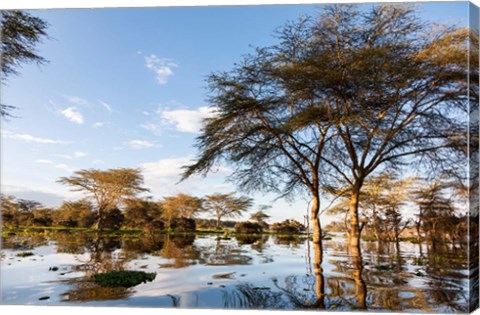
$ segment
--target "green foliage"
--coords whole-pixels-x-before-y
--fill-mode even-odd
[[[114,271],[105,273],[94,275],[94,282],[104,287],[121,287],[128,288],[144,283],[153,281],[156,277],[156,273],[148,273],[141,271]]]
[[[22,257],[27,257],[32,256],[35,254],[32,252],[21,252],[23,253],[19,253],[15,256]]]

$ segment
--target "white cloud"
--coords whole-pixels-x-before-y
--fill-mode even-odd
[[[87,107],[89,106],[89,102],[86,100],[82,98],[75,96],[70,96],[66,99],[71,103],[80,106]]]
[[[179,158],[167,159],[163,159],[156,162],[143,163],[140,167],[141,167],[145,176],[150,178],[154,177],[161,178],[170,177],[174,177],[174,178],[178,177],[181,172],[181,167],[188,164],[192,162],[192,157],[181,157]]]
[[[92,124],[92,127],[97,129],[102,127],[106,125],[105,124],[104,122],[96,122]]]
[[[29,134],[19,134],[8,131],[2,131],[2,136],[10,139],[17,140],[30,143],[51,144],[63,144],[72,143],[68,141],[52,140],[54,139],[52,139],[36,137]]]
[[[77,158],[81,158],[87,156],[87,153],[78,151],[74,152],[74,157]]]
[[[36,163],[43,164],[53,164],[53,161],[46,159],[37,159],[39,160],[35,160]]]
[[[74,170],[65,164],[59,164],[55,165],[55,168],[61,169],[61,170],[72,173],[73,171],[74,173]]]
[[[92,164],[105,164],[105,162],[101,160],[97,159],[98,160],[94,160],[93,159]]]
[[[155,73],[158,84],[162,85],[166,84],[170,76],[175,75],[172,69],[178,66],[172,60],[165,58],[160,58],[153,54],[145,57],[145,63],[146,67]]]
[[[163,110],[159,110],[158,112],[163,120],[172,125],[174,125],[175,129],[182,132],[194,133],[198,133],[200,131],[203,119],[212,117],[215,115],[215,111],[213,108],[204,106],[206,107],[201,107],[195,110],[183,109],[177,109],[171,110],[167,109]]]
[[[74,107],[69,107],[59,112],[70,121],[77,124],[82,124],[84,123],[84,119],[82,114]]]
[[[130,147],[134,149],[143,149],[155,147],[158,147],[158,144],[156,144],[147,140],[132,140],[126,143],[129,147]]]
[[[101,100],[98,100],[99,103],[110,113],[114,112],[113,111],[113,110],[110,105],[105,102]]]

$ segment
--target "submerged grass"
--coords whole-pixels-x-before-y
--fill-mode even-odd
[[[20,257],[27,257],[32,256],[35,254],[32,252],[21,252],[23,253],[18,253],[17,256]]]
[[[148,273],[141,271],[114,271],[105,273],[94,275],[94,282],[104,287],[121,287],[128,288],[144,283],[153,281],[156,277],[156,273]]]

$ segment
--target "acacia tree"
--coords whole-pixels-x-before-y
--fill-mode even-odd
[[[96,204],[98,217],[95,226],[98,229],[102,230],[106,220],[110,211],[114,211],[120,207],[123,201],[128,198],[133,198],[139,193],[149,191],[143,187],[143,178],[139,169],[123,168],[117,169],[99,170],[95,169],[83,170],[76,171],[71,177],[61,177],[58,182],[65,185],[72,186],[72,191],[82,191],[89,194]]]
[[[313,32],[305,26],[309,23],[307,18],[296,24],[289,24],[277,35],[281,43],[277,46],[258,50],[253,54],[249,55],[230,72],[213,74],[208,78],[211,91],[210,102],[216,113],[214,117],[205,120],[201,135],[197,139],[198,156],[194,164],[185,167],[183,180],[195,174],[205,175],[221,163],[227,163],[235,170],[230,177],[244,192],[269,191],[291,200],[306,191],[312,200],[311,214],[314,230],[313,238],[315,243],[321,244],[321,227],[319,217],[321,185],[320,171],[324,147],[330,136],[331,122],[323,107],[318,105],[319,100],[310,87],[302,83],[302,69],[297,67],[298,63],[304,56],[308,47],[308,40]]]
[[[271,216],[266,213],[266,211],[270,209],[272,207],[268,205],[261,205],[258,207],[258,211],[252,214],[251,213],[250,219],[260,224],[265,227],[265,226],[268,227],[268,225],[266,222]]]
[[[10,75],[17,75],[19,67],[24,63],[29,63],[44,64],[47,60],[36,53],[36,47],[47,35],[46,31],[48,24],[41,19],[23,11],[15,10],[10,11],[6,10],[2,10],[0,20],[1,58],[0,58],[2,81],[4,83],[5,78]],[[10,116],[9,112],[14,106],[4,104],[0,104],[0,116]]]
[[[469,34],[467,30],[450,27],[434,27],[416,17],[411,5],[374,5],[370,10],[360,11],[356,5],[326,6],[323,14],[315,18],[304,18],[286,25],[279,33],[280,44],[260,49],[248,56],[231,71],[210,76],[211,97],[210,102],[216,111],[216,116],[205,121],[202,133],[197,139],[198,156],[194,164],[185,168],[184,179],[196,173],[206,174],[219,163],[229,163],[234,169],[231,179],[243,189],[273,191],[289,197],[299,190],[307,190],[312,200],[311,213],[314,229],[314,242],[320,243],[321,227],[318,219],[321,191],[337,193],[336,187],[349,187],[349,225],[350,245],[359,250],[360,239],[359,200],[365,180],[372,174],[388,167],[399,168],[405,163],[429,164],[439,168],[455,157],[454,140],[466,135],[466,120],[468,48]]]
[[[162,200],[163,210],[161,216],[166,221],[168,230],[170,229],[172,220],[178,218],[187,218],[189,219],[195,216],[198,212],[202,211],[202,199],[182,193],[180,193],[174,196],[166,197]]]
[[[220,228],[222,218],[229,217],[236,217],[240,216],[243,212],[247,211],[253,204],[253,199],[244,196],[238,197],[233,196],[236,193],[223,194],[217,193],[215,194],[209,195],[204,198],[204,204],[203,206],[206,212],[212,213],[216,218],[216,229]]]
[[[438,170],[448,161],[456,160],[454,145],[450,139],[460,138],[466,135],[467,103],[468,30],[445,27],[436,29],[416,17],[412,7],[404,5],[381,5],[372,8],[368,13],[361,13],[353,6],[336,6],[328,8],[320,21],[315,26],[318,51],[313,59],[306,61],[308,65],[316,65],[309,78],[327,101],[329,107],[339,119],[335,124],[337,135],[329,148],[337,166],[336,171],[350,185],[349,224],[350,244],[355,247],[359,246],[361,232],[358,211],[362,188],[369,175],[386,167],[401,167],[402,163],[433,166]]]

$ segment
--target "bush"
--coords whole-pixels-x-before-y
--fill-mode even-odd
[[[241,222],[237,223],[234,227],[236,233],[245,234],[259,234],[263,232],[263,228],[261,224],[255,222],[251,222],[247,221],[248,222]]]
[[[271,231],[277,234],[299,234],[305,232],[306,230],[305,226],[299,222],[295,220],[285,220],[285,221],[277,223],[272,224],[271,227]]]
[[[170,224],[171,228],[174,232],[194,232],[196,229],[196,224],[194,219],[186,218],[177,218],[172,220],[171,225]]]
[[[116,208],[115,208],[108,211],[106,211],[103,223],[103,228],[117,230],[121,228],[123,224],[124,220],[124,216],[120,210]]]
[[[156,273],[148,273],[141,271],[114,271],[105,273],[94,275],[94,281],[101,286],[106,287],[120,287],[129,288],[137,285],[141,283],[145,283],[148,281],[150,282],[154,280],[156,276]]]

